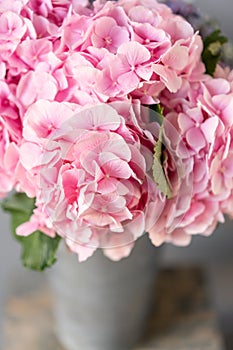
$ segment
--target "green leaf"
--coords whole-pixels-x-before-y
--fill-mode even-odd
[[[222,48],[223,44],[225,44],[228,40],[225,36],[221,35],[221,31],[218,29],[214,31],[211,34],[205,38],[204,43],[204,48],[202,54],[202,58],[203,62],[205,65],[207,74],[212,75],[214,74],[217,64],[221,58]]]
[[[163,112],[164,108],[159,104],[155,104],[151,105],[145,105],[143,106],[149,108],[152,112],[156,112],[154,113],[153,113],[152,117],[156,117],[156,121],[158,121],[161,126],[163,122],[164,117],[163,114]]]
[[[163,125],[161,125],[159,132],[159,136],[157,141],[154,147],[154,158],[152,170],[153,172],[153,176],[154,180],[158,186],[159,190],[168,198],[172,198],[172,192],[162,165],[163,161],[162,159],[163,149]]]
[[[154,110],[160,114],[162,117],[163,115],[164,108],[159,104],[154,104],[156,105],[152,105],[154,106]]]
[[[29,220],[34,208],[35,208],[35,199],[33,198],[29,198],[23,193],[14,193],[14,194],[5,199],[2,203],[2,207],[4,211],[8,212],[11,216],[11,230],[13,235],[15,239],[21,242],[27,238],[25,238],[17,235],[16,232],[16,228],[23,223],[28,221]]]
[[[8,197],[3,201],[2,206],[4,210],[9,212],[13,211],[17,211],[27,213],[30,215],[35,207],[35,199],[33,198],[29,198],[23,193],[14,193],[14,194],[9,197]]]
[[[37,231],[32,234],[24,239],[23,245],[22,260],[25,267],[39,271],[43,271],[44,269],[52,266],[56,261],[56,253],[60,240],[59,235],[54,238],[49,237],[39,231]]]
[[[35,207],[35,199],[28,198],[24,193],[16,193],[3,201],[2,206],[3,210],[7,212],[11,215],[11,229],[14,237],[21,243],[22,247],[22,254],[21,256],[23,264],[25,267],[39,271],[41,271],[48,267],[52,266],[55,263],[56,259],[55,255],[57,250],[60,239],[60,237],[51,238],[39,231],[37,231],[26,237],[21,237],[16,234],[16,228],[23,223],[27,222],[30,218],[32,214]]]

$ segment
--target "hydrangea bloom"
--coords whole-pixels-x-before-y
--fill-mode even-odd
[[[214,78],[209,77],[199,84],[191,84],[188,89],[178,92],[170,104],[171,93],[166,93],[160,98],[167,107],[167,111],[166,118],[177,128],[177,133],[181,136],[182,144],[176,143],[177,153],[182,158],[193,159],[193,188],[191,201],[191,205],[184,211],[184,215],[174,230],[170,230],[171,216],[174,212],[173,207],[173,201],[177,198],[175,197],[166,205],[169,219],[165,219],[161,215],[162,224],[158,221],[150,233],[152,241],[158,245],[166,241],[171,241],[176,244],[183,244],[180,240],[182,234],[184,244],[189,242],[192,234],[200,234],[207,235],[211,234],[219,222],[224,222],[224,214],[232,214],[230,206],[232,195],[232,117],[231,110],[233,101],[232,86],[232,73],[225,69],[225,71],[218,67]],[[187,145],[183,153],[183,145]]]
[[[64,239],[71,250],[78,253],[80,261],[87,259],[100,246],[109,258],[116,260],[129,255],[136,239],[146,231],[154,245],[170,242],[179,245],[187,245],[195,234],[210,235],[226,213],[232,217],[233,187],[232,173],[233,155],[233,120],[231,112],[233,108],[233,73],[227,68],[217,67],[214,78],[205,73],[205,66],[202,61],[203,40],[190,23],[167,6],[154,0],[86,1],[20,0],[12,2],[2,0],[0,6],[0,195],[4,197],[13,189],[35,199],[36,206],[30,219],[18,227],[17,234],[27,236],[38,230],[51,237],[58,235]],[[161,104],[164,116],[162,128],[156,119],[151,121],[143,105]],[[166,197],[159,183],[163,179],[171,192],[171,199]],[[186,12],[198,17],[192,6],[184,10],[172,8],[179,13]],[[153,170],[160,173],[160,180],[154,181]],[[157,158],[158,168],[153,169],[153,157]]]
[[[30,234],[38,221],[34,220],[44,215],[50,219],[57,233],[64,237],[71,249],[79,254],[80,260],[84,260],[93,253],[96,248],[100,247],[105,248],[105,254],[116,260],[128,255],[132,249],[134,240],[142,235],[151,221],[155,222],[157,216],[161,213],[164,202],[154,182],[146,174],[148,155],[153,158],[153,151],[152,135],[148,142],[150,147],[145,150],[140,139],[142,135],[134,129],[126,126],[124,118],[117,113],[118,106],[98,105],[92,108],[81,108],[72,118],[68,115],[73,113],[72,108],[64,103],[50,102],[41,100],[31,106],[28,113],[25,117],[24,132],[25,141],[22,145],[20,151],[22,164],[34,180],[37,195],[41,193],[39,201],[40,208],[44,208],[44,213],[37,212],[30,223],[21,225],[17,232],[24,235],[25,228]],[[131,108],[126,106],[125,110],[128,114],[127,118],[128,122],[135,117]],[[149,209],[154,208],[154,216],[151,220]],[[27,157],[30,148],[31,158]],[[67,119],[62,118],[65,114]],[[143,155],[147,152],[147,157]]]

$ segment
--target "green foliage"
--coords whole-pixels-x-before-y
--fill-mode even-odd
[[[158,121],[160,125],[163,123],[163,118],[164,120],[163,113],[164,108],[159,104],[154,104],[152,105],[143,105],[148,108],[152,111],[152,119],[156,119],[156,121]],[[153,113],[154,112],[156,113]]]
[[[22,258],[23,264],[25,267],[39,271],[43,271],[44,269],[52,266],[56,261],[56,252],[60,241],[60,237],[56,236],[55,238],[51,238],[39,231],[37,231],[27,237],[23,239],[23,247]]]
[[[11,214],[11,230],[14,236],[18,241],[22,241],[24,238],[16,235],[16,228],[23,223],[28,221],[35,207],[35,200],[31,198],[28,198],[25,194],[21,193],[14,193],[3,201],[2,206],[3,210]]]
[[[161,122],[160,125],[159,133],[157,142],[155,143],[154,150],[154,157],[152,171],[153,169],[153,176],[154,180],[158,186],[159,190],[168,198],[172,198],[172,193],[165,173],[163,167],[163,122],[164,118],[163,113],[163,109],[160,105],[156,105],[157,107],[153,110],[158,113],[160,117],[159,118]]]
[[[16,236],[16,228],[23,223],[29,220],[35,206],[35,200],[27,197],[24,193],[15,193],[9,197],[2,203],[2,207],[4,211],[8,212],[11,216],[11,229],[14,236],[22,245],[22,256],[21,256],[23,264],[25,267],[39,271],[41,271],[48,267],[52,266],[56,261],[56,252],[60,241],[60,237],[51,238],[39,231],[37,231],[26,237]]]
[[[214,74],[217,64],[221,58],[221,52],[223,44],[224,44],[228,41],[226,37],[222,35],[220,30],[214,30],[210,35],[205,38],[204,43],[204,48],[202,54],[202,58],[203,62],[205,65],[207,74],[212,75]]]

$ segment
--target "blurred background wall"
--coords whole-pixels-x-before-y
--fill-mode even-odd
[[[187,248],[178,248],[167,245],[163,249],[162,266],[187,265],[196,265],[201,266],[205,269],[209,281],[209,285],[213,301],[218,312],[220,321],[222,326],[226,332],[233,332],[233,222],[228,221],[226,224],[219,227],[211,238],[194,237],[192,244]],[[0,323],[4,317],[3,310],[6,299],[12,294],[16,293],[18,294],[40,285],[44,278],[43,274],[28,271],[21,267],[20,258],[20,248],[17,242],[13,241],[9,232],[9,219],[7,215],[0,213],[0,220],[1,224],[0,235]],[[211,0],[197,0],[195,1],[203,11],[211,16],[215,17],[220,21],[224,33],[233,40],[233,24],[232,20],[233,12],[233,0],[227,0],[215,1]]]

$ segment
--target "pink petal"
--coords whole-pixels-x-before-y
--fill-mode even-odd
[[[28,236],[33,233],[38,229],[38,223],[36,222],[26,222],[17,227],[16,232],[17,235],[25,237]]]
[[[155,224],[155,226],[151,229],[150,229],[149,233],[149,237],[152,243],[155,247],[158,247],[162,245],[166,240],[166,234],[165,230],[163,230],[159,231]]]
[[[114,237],[111,237],[111,242],[114,247],[115,244],[115,246],[119,245],[119,247],[113,248],[107,248],[103,249],[104,255],[110,259],[114,261],[118,261],[129,256],[134,246],[134,243],[130,243],[126,245],[122,245],[121,242],[121,238],[115,234]]]
[[[128,222],[124,226],[125,233],[129,235],[130,233],[135,240],[140,237],[142,236],[145,231],[145,217],[143,212],[139,211],[134,211],[133,214],[133,219]]]
[[[150,52],[142,45],[137,42],[128,42],[130,43],[125,43],[120,46],[117,52],[119,54],[125,55],[128,62],[130,66],[135,66],[143,63],[150,60]]]
[[[110,225],[113,221],[113,219],[108,213],[102,212],[95,210],[90,210],[89,213],[85,213],[85,221],[89,224],[99,227],[105,227],[103,226]]]
[[[215,139],[215,135],[217,127],[219,124],[219,118],[217,117],[212,117],[208,119],[203,123],[201,125],[201,129],[203,133],[205,136],[207,142],[212,143],[213,143]]]
[[[174,244],[180,247],[184,247],[188,246],[191,242],[192,237],[190,235],[186,234],[186,232],[180,229],[176,229],[176,230],[172,232],[171,237],[169,237],[168,241],[167,239],[168,243],[170,241]]]
[[[149,66],[143,65],[145,66],[140,66],[135,69],[137,70],[135,70],[138,76],[147,81],[149,81],[151,77],[153,72],[152,67],[150,64]]]
[[[188,48],[183,46],[179,46],[178,44],[176,45],[175,45],[166,52],[162,59],[162,61],[164,64],[164,65],[168,66],[177,71],[182,71],[187,65],[189,61],[189,57]]]
[[[4,156],[4,162],[5,166],[9,169],[11,169],[15,170],[16,167],[19,160],[19,151],[15,143],[11,142],[8,147],[6,152]]]
[[[206,143],[206,141],[200,129],[198,128],[191,128],[193,129],[189,129],[186,134],[186,138],[189,145],[197,152],[204,147],[205,147]]]
[[[128,163],[108,152],[109,153],[105,152],[99,156],[100,165],[105,173],[106,176],[115,178],[126,179],[130,178],[132,174],[132,171],[129,166]]]
[[[212,179],[211,183],[211,187],[213,194],[217,195],[221,194],[221,191],[222,193],[224,187],[223,182],[223,175],[221,173],[217,173],[213,175],[211,181]]]
[[[105,38],[109,36],[109,33],[112,27],[117,25],[116,21],[112,18],[110,17],[104,16],[97,20],[95,25],[94,30],[97,35],[102,38]]]
[[[123,90],[125,94],[129,93],[136,89],[138,87],[140,80],[136,74],[132,71],[125,73],[119,76],[117,80],[118,82],[122,87],[122,92]]]
[[[216,79],[211,79],[205,83],[205,84],[208,89],[208,90],[212,96],[222,94],[228,94],[230,91],[230,86],[229,82],[225,79],[219,78],[214,78]]]
[[[153,71],[160,76],[161,81],[163,82],[170,92],[174,92],[175,93],[180,88],[182,84],[182,80],[181,78],[177,76],[176,72],[168,67],[163,66],[160,64],[154,64],[153,67]]]
[[[113,192],[115,192],[117,188],[117,180],[108,178],[103,178],[98,184],[98,191],[102,193],[103,194],[107,194]]]
[[[73,128],[78,128],[88,130],[115,130],[119,127],[122,122],[121,118],[118,114],[115,109],[106,104],[102,104],[98,106],[91,108],[87,108],[83,110],[77,112],[77,113],[74,117],[71,122]]]
[[[194,125],[194,121],[187,115],[183,113],[180,113],[178,116],[178,122],[179,126],[183,132],[184,132],[193,127]]]
[[[66,239],[66,242],[71,251],[77,254],[78,254],[78,258],[79,262],[84,262],[93,255],[95,251],[98,248],[93,248],[83,245],[79,244],[68,239]]]
[[[20,159],[22,163],[22,164],[25,168],[25,169],[29,170],[41,164],[42,152],[42,151],[39,145],[34,143],[29,142],[25,142],[20,148]]]

